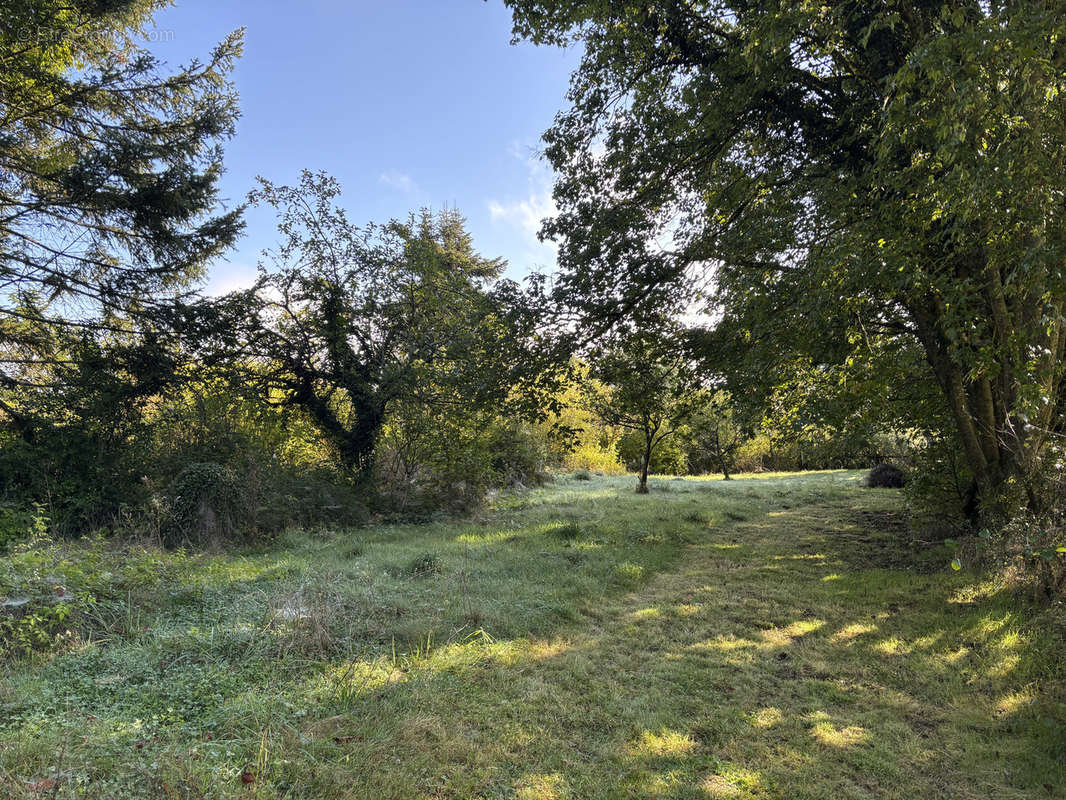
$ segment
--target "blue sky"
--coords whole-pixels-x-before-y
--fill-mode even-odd
[[[243,112],[236,137],[227,145],[223,195],[233,204],[241,201],[259,174],[281,184],[296,181],[301,168],[324,169],[340,179],[349,216],[355,222],[384,221],[424,206],[455,206],[466,216],[477,248],[486,256],[507,258],[511,277],[554,265],[554,251],[534,238],[540,217],[550,214],[550,170],[536,157],[540,135],[564,103],[569,75],[579,59],[579,51],[510,44],[510,16],[500,0],[357,0],[309,0],[300,3],[242,0],[181,0],[156,15],[152,49],[160,58],[175,64],[206,55],[214,44],[236,27],[246,26],[245,54],[234,74]],[[234,252],[211,268],[207,289],[215,294],[250,282],[261,250],[276,241],[272,212],[265,209],[249,211],[247,234]]]

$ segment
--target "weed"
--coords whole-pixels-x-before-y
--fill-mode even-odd
[[[443,571],[443,564],[440,558],[436,554],[429,553],[416,556],[407,566],[407,573],[415,577],[425,577],[433,575],[440,575]]]

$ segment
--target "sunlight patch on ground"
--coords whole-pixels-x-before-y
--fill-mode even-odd
[[[1019,654],[1011,653],[1000,658],[986,670],[988,677],[1005,678],[1019,666],[1021,660]]]
[[[997,716],[1009,716],[1034,703],[1036,699],[1036,695],[1029,689],[1022,690],[1008,693],[999,698],[994,707]]]
[[[662,611],[657,607],[647,607],[633,612],[630,614],[630,618],[636,621],[649,619],[662,618]]]
[[[859,637],[877,630],[877,625],[858,623],[854,623],[844,627],[832,635],[830,639],[833,643],[840,644],[849,643]]]
[[[848,748],[866,743],[869,737],[867,731],[862,726],[849,726],[839,729],[824,712],[817,712],[809,717],[811,736],[822,744],[837,748]]]
[[[937,631],[933,633],[917,637],[911,642],[897,636],[891,636],[879,641],[871,647],[874,651],[883,655],[902,656],[910,655],[916,652],[930,650],[943,638],[943,631]]]
[[[710,798],[734,798],[739,796],[741,790],[735,785],[722,776],[716,775],[712,775],[702,782],[700,787],[706,796]]]
[[[759,632],[764,642],[759,646],[763,649],[781,647],[791,645],[795,640],[820,629],[826,625],[825,621],[820,619],[809,619],[807,620],[799,620],[784,628],[775,628]]]
[[[758,772],[740,766],[734,763],[724,762],[717,766],[717,774],[709,777],[702,782],[701,787],[708,796],[716,798],[726,798],[738,796],[743,790],[756,791],[762,788],[762,779]]]
[[[781,723],[783,719],[782,713],[778,708],[771,706],[760,710],[751,715],[751,724],[758,728],[769,729]]]
[[[731,634],[716,637],[711,639],[689,645],[689,649],[698,651],[703,650],[726,652],[760,647],[757,643],[749,639],[736,637]]]
[[[469,532],[461,534],[455,538],[455,541],[464,544],[494,544],[503,543],[513,539],[532,535],[534,531],[528,528],[522,529],[500,530],[482,533]],[[538,533],[543,533],[543,529],[535,532]]]
[[[522,649],[523,653],[528,660],[535,661],[541,661],[547,659],[554,658],[570,651],[572,647],[570,643],[561,639],[550,641],[535,641],[527,643]]]
[[[1003,588],[1001,582],[994,580],[988,580],[960,587],[953,591],[949,598],[949,602],[955,604],[969,605],[984,600],[988,600]]]
[[[674,758],[690,754],[695,750],[697,745],[695,741],[689,734],[667,729],[662,729],[657,733],[647,730],[643,731],[638,741],[632,746],[633,755],[644,757],[669,757]]]
[[[527,775],[521,780],[517,788],[515,796],[516,800],[558,800],[566,796],[567,790],[565,778],[557,773]]]

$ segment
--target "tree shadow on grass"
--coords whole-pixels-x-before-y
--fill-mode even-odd
[[[399,797],[840,797],[1047,797],[1066,785],[1062,731],[1049,723],[1061,710],[1062,677],[1053,642],[1041,642],[1027,626],[1024,612],[999,595],[961,602],[972,586],[965,577],[881,568],[858,570],[824,546],[834,533],[853,534],[847,505],[835,512],[803,508],[713,535],[684,559],[680,570],[609,606],[600,619],[556,640],[516,642],[458,669],[418,677],[386,689],[333,720],[329,737],[342,743],[379,722],[375,739],[346,752],[354,760],[375,766],[351,773],[353,779],[387,787]],[[722,558],[717,539],[727,536],[741,540],[743,557]]]
[[[850,498],[763,512],[748,509],[737,525],[706,528],[675,569],[625,597],[605,600],[595,614],[550,636],[499,641],[486,637],[431,646],[418,658],[329,660],[219,697],[219,716],[229,723],[190,742],[178,730],[138,750],[144,797],[237,797],[246,763],[254,764],[254,790],[262,797],[610,798],[802,797],[1049,797],[1060,791],[1066,777],[1062,729],[1053,724],[1062,708],[1061,649],[1032,629],[1025,612],[1003,596],[983,594],[967,576],[896,567],[870,555],[869,539],[899,533],[884,499]],[[88,761],[87,744],[72,742],[69,759]]]

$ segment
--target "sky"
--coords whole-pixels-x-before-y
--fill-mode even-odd
[[[551,214],[551,169],[539,158],[540,136],[564,104],[569,76],[581,56],[578,50],[510,44],[511,17],[501,0],[306,0],[296,3],[273,0],[181,0],[156,14],[148,45],[158,57],[175,66],[208,55],[212,47],[232,30],[245,26],[245,52],[233,75],[242,111],[236,136],[227,143],[221,195],[229,205],[241,203],[259,175],[281,184],[297,182],[301,169],[325,170],[338,178],[344,191],[341,201],[354,223],[383,222],[423,207],[456,207],[465,217],[479,253],[508,260],[508,276],[519,278],[534,269],[553,269],[555,250],[535,238],[541,219]],[[262,250],[278,241],[272,209],[251,209],[246,216],[247,232],[237,248],[210,268],[206,291],[216,294],[251,284]]]

